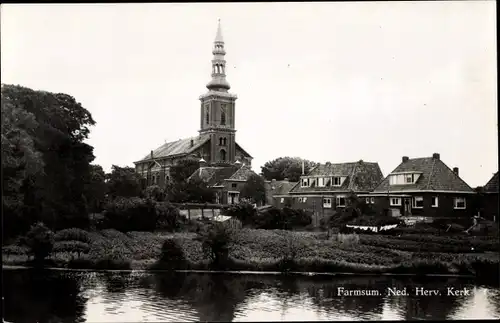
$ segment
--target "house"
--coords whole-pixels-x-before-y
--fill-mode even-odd
[[[376,208],[380,210],[388,210],[392,216],[410,216],[443,217],[451,216],[458,217],[470,216],[475,212],[471,206],[475,194],[474,190],[464,181],[459,176],[459,168],[450,169],[440,158],[440,154],[434,153],[432,157],[416,158],[402,157],[402,162],[368,195],[375,199]]]
[[[200,160],[200,167],[188,179],[188,181],[194,179],[201,179],[211,188],[215,190],[216,200],[216,204],[238,204],[240,200],[240,193],[246,182],[251,175],[257,175],[252,170],[250,166],[236,162],[234,165],[221,167],[219,166],[209,166],[204,160]]]
[[[252,156],[243,149],[236,141],[235,109],[236,95],[229,92],[230,86],[226,79],[226,66],[224,42],[219,23],[212,51],[212,68],[211,79],[206,86],[208,91],[199,97],[201,105],[199,118],[200,128],[199,135],[171,142],[167,142],[155,149],[138,161],[134,162],[137,173],[143,177],[143,186],[157,185],[164,188],[170,179],[170,167],[177,164],[182,159],[191,158],[204,159],[208,165],[216,167],[231,167],[237,162],[251,165]],[[175,120],[174,115],[170,120]]]
[[[499,172],[496,172],[493,176],[483,188],[482,191],[482,195],[480,203],[481,203],[482,212],[481,216],[485,217],[484,218],[492,220],[496,222],[499,216]]]
[[[361,194],[366,194],[373,190],[384,178],[378,163],[370,162],[365,162],[361,160],[357,162],[319,164],[312,168],[307,175],[302,175],[299,182],[292,188],[286,196],[277,196],[277,206],[282,207],[287,203],[294,208],[310,210],[321,216],[329,215],[335,213],[337,208],[342,208],[346,206],[347,198],[350,193]]]
[[[287,177],[284,180],[278,181],[274,179],[266,182],[266,200],[267,204],[272,205],[278,207],[282,204],[285,204],[285,199],[289,198],[288,192],[299,182],[290,182]]]

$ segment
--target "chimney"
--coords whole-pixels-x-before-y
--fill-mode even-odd
[[[454,167],[453,170],[454,173],[458,176],[459,176],[459,168],[458,167]]]
[[[194,141],[192,138],[190,141],[190,147],[193,147],[194,145]]]
[[[153,150],[151,150],[150,157],[152,160],[153,158]]]
[[[408,161],[409,159],[409,157],[407,156],[403,156],[402,159],[403,164],[404,163]]]
[[[440,158],[440,154],[438,153],[434,153],[432,157],[435,159],[439,160]]]

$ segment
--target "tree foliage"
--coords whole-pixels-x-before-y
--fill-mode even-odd
[[[43,221],[49,228],[75,226],[84,226],[88,224],[87,205],[85,194],[85,183],[89,181],[91,174],[90,164],[94,159],[93,148],[83,141],[88,137],[90,127],[95,124],[89,112],[69,94],[36,91],[20,86],[2,84],[2,162],[3,178],[6,188],[3,193],[4,218],[5,234],[12,234],[37,221]]]
[[[39,262],[44,260],[52,251],[54,244],[54,235],[52,231],[40,222],[32,226],[26,237],[26,242],[29,248],[31,253],[34,257],[35,261]]]
[[[170,178],[172,182],[177,183],[186,182],[189,177],[199,168],[199,161],[192,158],[180,159],[175,165],[170,167]]]
[[[141,176],[137,174],[134,168],[130,167],[120,167],[114,164],[110,173],[106,175],[108,194],[111,198],[124,197],[139,197],[141,194]]]
[[[280,157],[273,160],[266,162],[261,168],[262,174],[266,180],[283,180],[287,178],[291,181],[298,181],[302,173],[302,162],[304,162],[304,168],[306,175],[310,169],[314,167],[317,163],[304,159],[297,157]]]
[[[100,165],[90,165],[90,175],[85,185],[85,196],[87,201],[88,207],[89,212],[101,212],[106,196],[108,189],[106,182],[106,175],[103,169]]]
[[[247,180],[240,193],[240,197],[248,199],[255,203],[260,203],[265,204],[266,200],[266,191],[264,179],[260,176],[256,174],[251,174]]]

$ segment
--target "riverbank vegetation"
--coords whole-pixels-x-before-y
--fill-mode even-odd
[[[112,229],[84,233],[75,229],[56,232],[53,249],[48,258],[51,265],[64,268],[113,269],[142,269],[243,270],[288,272],[293,271],[368,273],[443,274],[460,274],[495,277],[499,270],[498,241],[488,237],[470,237],[466,239],[453,239],[435,236],[432,241],[422,242],[421,236],[413,235],[389,236],[335,233],[329,237],[326,232],[304,232],[280,230],[244,229],[235,231],[223,225],[214,225],[204,229],[202,233],[186,232],[169,233],[151,232],[129,232],[125,233]],[[28,265],[33,257],[29,247],[24,247],[20,244],[3,247],[4,265]]]

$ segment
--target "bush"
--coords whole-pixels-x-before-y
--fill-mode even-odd
[[[218,223],[214,223],[205,230],[199,233],[196,240],[201,242],[203,250],[206,256],[211,260],[213,265],[218,266],[222,266],[227,263],[229,252],[230,247],[234,241],[234,235],[233,230],[229,227],[225,225]]]
[[[179,209],[167,202],[160,202],[155,204],[156,216],[156,228],[171,231],[175,231],[180,229],[183,225],[187,224],[186,218],[180,214]]]
[[[378,226],[376,227],[383,226],[392,225],[397,224],[395,225],[399,225],[403,222],[399,219],[391,216],[366,216],[364,215],[351,220],[346,224],[352,225],[365,226]]]
[[[155,202],[151,200],[134,197],[130,198],[125,198],[119,197],[107,203],[107,204],[103,213],[107,228],[112,228],[123,232],[130,231],[151,231],[155,230],[157,217],[155,205]]]
[[[26,255],[29,253],[29,249],[26,247],[19,246],[15,245],[8,245],[10,246],[6,246],[2,247],[2,253],[3,253],[7,255]]]
[[[254,225],[257,217],[257,211],[253,205],[247,202],[241,202],[241,203],[233,205],[228,206],[222,209],[222,214],[227,216],[234,217],[241,221],[243,225]]]
[[[86,243],[79,241],[59,241],[55,243],[55,245],[52,251],[59,252],[65,252],[78,253],[78,258],[83,253],[87,253],[90,251],[90,247],[88,243]]]
[[[43,223],[40,222],[32,226],[26,237],[26,242],[30,250],[30,253],[33,254],[34,258],[36,262],[40,262],[44,260],[51,252],[53,248],[54,242],[54,235],[52,231],[46,227]]]
[[[55,241],[79,241],[85,243],[90,243],[91,241],[88,232],[84,230],[76,228],[70,228],[68,229],[64,229],[60,231],[57,232],[54,237]]]
[[[160,264],[159,268],[175,269],[179,269],[185,262],[185,258],[184,253],[182,249],[177,242],[173,239],[167,239],[163,244],[161,249]]]

